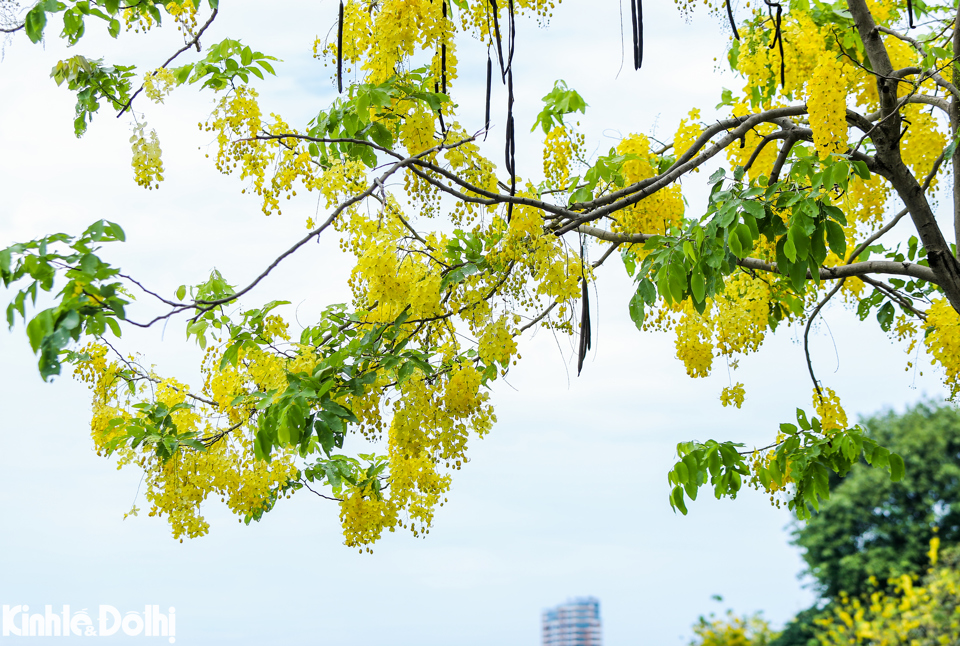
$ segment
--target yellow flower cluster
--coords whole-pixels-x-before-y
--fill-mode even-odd
[[[481,374],[472,366],[459,364],[452,372],[444,394],[446,409],[456,416],[463,416],[468,415],[474,411],[477,405],[481,380]]]
[[[479,341],[478,351],[481,359],[487,363],[497,362],[502,366],[506,367],[517,352],[517,346],[515,338],[516,332],[510,328],[507,317],[502,316],[495,322],[488,326]]]
[[[831,388],[822,386],[819,393],[815,387],[813,390],[813,405],[820,419],[823,433],[829,435],[835,431],[846,430],[848,427],[848,422],[846,414],[842,407],[838,396]]]
[[[713,332],[711,326],[710,315],[711,303],[701,316],[695,309],[688,299],[683,303],[681,316],[675,327],[676,333],[675,345],[677,358],[683,362],[688,375],[693,378],[705,377],[709,375],[712,368],[714,344],[712,340]]]
[[[847,192],[844,196],[842,204],[851,229],[851,236],[846,243],[848,248],[851,252],[855,246],[853,235],[857,233],[861,235],[882,225],[884,210],[890,190],[889,184],[879,175],[872,174],[869,180],[864,180],[855,174],[850,180]]]
[[[160,461],[151,445],[144,443],[135,450],[124,444],[115,450],[119,468],[132,464],[144,469],[145,497],[150,504],[149,516],[165,516],[175,537],[194,537],[206,534],[210,526],[201,513],[201,505],[211,496],[220,497],[231,511],[242,517],[264,509],[271,504],[278,488],[299,475],[292,454],[280,452],[270,463],[254,459],[250,429],[241,429],[242,423],[250,418],[250,412],[232,408],[230,402],[245,390],[245,380],[239,379],[236,369],[229,367],[219,375],[212,375],[219,364],[220,354],[208,350],[203,368],[208,386],[203,394],[216,396],[217,408],[211,411],[200,399],[188,397],[189,387],[173,379],[162,380],[149,373],[138,388],[129,391],[126,382],[118,377],[120,370],[118,362],[107,362],[107,348],[99,344],[89,344],[80,350],[86,358],[77,364],[74,376],[91,388],[93,395],[91,434],[98,453],[102,455],[109,452],[108,444],[126,436],[123,427],[110,425],[111,421],[118,419],[129,421],[141,415],[132,405],[143,400],[162,403],[170,407],[184,402],[192,404],[192,408],[178,410],[171,415],[178,434],[193,432],[206,437],[219,437],[204,451],[181,448],[165,463]],[[217,418],[225,412],[230,426],[238,426],[234,432],[225,433]],[[130,357],[131,366],[137,359]]]
[[[729,358],[756,352],[765,338],[771,297],[770,287],[767,283],[746,273],[738,273],[729,277],[724,286],[724,291],[709,299],[703,314],[697,313],[689,299],[680,305],[674,305],[674,310],[680,312],[678,317],[668,308],[659,308],[657,317],[650,322],[650,329],[668,329],[672,327],[676,335],[675,345],[678,357],[684,364],[690,377],[704,377],[710,374],[715,354]],[[724,389],[722,397],[723,404],[736,403],[737,386]],[[730,364],[735,368],[738,362],[734,361]],[[742,386],[740,395],[742,403]]]
[[[785,83],[782,94],[790,98],[802,93],[816,66],[818,54],[823,50],[825,37],[807,12],[792,9],[784,18],[782,23]],[[781,58],[778,47],[771,47],[775,31],[769,28],[769,22],[765,22],[761,28],[748,29],[743,32],[738,61],[738,70],[748,80],[743,89],[745,97],[753,97],[755,92],[761,95],[780,85]],[[762,15],[758,12],[755,19]]]
[[[722,391],[720,398],[722,405],[725,407],[732,405],[739,409],[743,404],[745,397],[745,392],[744,385],[739,382],[730,387],[725,387]]]
[[[741,272],[733,275],[726,281],[723,294],[715,298],[716,311],[714,315],[713,327],[716,331],[717,348],[722,355],[747,354],[757,351],[764,340],[767,327],[770,303],[770,287],[765,281]]]
[[[396,507],[390,500],[377,495],[370,491],[354,490],[340,502],[340,517],[346,546],[353,547],[370,544],[380,539],[384,527],[393,530],[398,521],[398,511]]]
[[[924,339],[927,350],[935,362],[941,366],[945,373],[945,384],[949,389],[951,398],[955,398],[960,391],[960,317],[945,298],[938,298],[933,301],[927,313],[927,320],[928,332]]]
[[[148,139],[144,132],[147,124],[143,123],[134,128],[134,132],[130,139],[133,154],[132,161],[136,183],[151,190],[159,187],[159,182],[163,180],[163,166],[161,158],[161,151],[158,138],[155,130],[151,130]]]
[[[767,621],[758,613],[752,616],[739,617],[734,615],[732,611],[728,611],[725,617],[714,619],[712,612],[709,618],[701,616],[693,628],[696,638],[690,642],[690,646],[745,646],[770,643],[776,634],[771,628]]]
[[[178,26],[178,30],[193,34],[197,26],[197,8],[192,0],[182,0],[179,2],[170,2],[165,5],[166,12],[173,17]]]
[[[632,233],[665,234],[670,228],[681,225],[684,212],[684,204],[680,186],[675,184],[661,190],[649,197],[613,215],[612,229],[616,232]],[[650,142],[645,135],[630,135],[623,139],[617,147],[617,154],[632,156],[623,164],[622,172],[626,186],[657,175],[658,157],[650,151]],[[645,255],[641,245],[630,245],[641,257]]]
[[[138,12],[134,9],[128,8],[123,10],[122,15],[127,31],[134,30],[135,33],[145,33],[153,27],[154,23],[153,17],[147,12]]]
[[[291,166],[302,169],[307,167],[306,160],[286,148],[281,155],[281,163],[277,166],[280,176],[268,186],[266,177],[267,171],[271,166],[281,145],[278,140],[260,141],[253,139],[262,133],[264,125],[256,90],[248,86],[241,86],[220,98],[216,108],[205,124],[199,124],[202,130],[215,133],[218,146],[216,161],[217,170],[225,174],[230,174],[240,166],[240,179],[252,178],[252,189],[246,187],[243,192],[251,190],[263,199],[263,210],[265,214],[280,213],[278,184],[288,189],[294,178],[288,172]]]
[[[939,131],[937,121],[928,109],[923,111],[921,104],[909,104],[903,109],[904,120],[909,123],[906,132],[901,140],[902,159],[918,178],[925,178],[931,171],[934,163],[947,145],[947,136]],[[931,192],[938,182],[935,176],[930,184]]]
[[[820,53],[817,64],[807,88],[809,117],[815,145],[821,161],[825,159],[831,154],[845,153],[847,147],[846,98],[845,66],[837,53],[828,50]]]
[[[168,96],[176,85],[176,78],[170,70],[166,68],[159,68],[146,74],[143,83],[144,92],[146,96],[156,103],[163,103],[166,96]]]
[[[673,146],[676,157],[679,158],[690,148],[700,135],[702,131],[702,127],[699,121],[701,115],[699,109],[693,108],[689,113],[687,118],[682,119],[674,136]]]
[[[569,181],[571,173],[571,164],[577,153],[582,153],[583,135],[577,134],[571,135],[564,126],[556,126],[546,135],[543,152],[543,166],[544,176],[552,187],[566,187]]]

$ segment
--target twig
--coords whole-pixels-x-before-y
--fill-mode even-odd
[[[204,32],[212,23],[218,14],[218,8],[214,8],[212,13],[207,21],[198,31],[192,40],[188,42],[163,63],[159,68],[165,68],[181,54],[195,46],[198,52],[201,51],[199,39]],[[143,91],[144,86],[142,85],[121,108],[117,115],[118,118],[128,110],[132,104],[133,100]]]
[[[523,326],[518,329],[518,334],[521,333],[534,326],[546,317],[554,308],[559,303],[556,301],[554,301],[539,315],[527,324]]]
[[[327,500],[341,502],[343,501],[343,499],[334,497],[327,496],[318,492],[309,486],[305,480],[298,481],[307,489],[311,492],[318,496]]]

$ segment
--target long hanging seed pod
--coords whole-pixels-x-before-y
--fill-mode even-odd
[[[343,89],[342,77],[343,67],[342,62],[343,40],[344,7],[343,0],[341,0],[339,4],[338,34],[337,45],[337,75],[338,93],[342,93]]]
[[[491,104],[492,74],[492,61],[488,46],[488,58],[486,70],[486,85],[484,139],[485,141],[490,128]]]
[[[441,36],[440,58],[441,68],[441,79],[439,84],[435,82],[434,87],[435,92],[447,94],[446,69],[446,43],[444,42],[445,36]],[[442,113],[442,105],[441,108],[437,111],[441,132],[446,137],[446,129]],[[447,5],[446,0],[441,0],[443,21],[445,26],[447,15]]]
[[[909,28],[914,28],[914,18],[913,11],[912,0],[907,0],[907,5],[909,24]]]
[[[785,89],[785,61],[782,26],[782,6],[777,5],[776,23],[777,39],[779,47],[780,63],[781,89]]]
[[[780,64],[781,88],[785,87],[785,65],[783,41],[782,26],[782,5],[770,0],[765,0],[768,7],[768,11],[771,18],[775,23],[775,32],[774,39],[769,46],[770,50],[775,46],[779,46]],[[774,19],[773,9],[776,8],[776,14]]]
[[[643,50],[643,28],[642,5],[640,0],[631,0],[630,4],[631,10],[632,41],[633,47],[634,69],[639,70],[642,64]]]
[[[740,36],[738,32],[731,5],[731,0],[725,0],[726,10],[731,29],[736,40],[740,41]]]
[[[446,67],[447,48],[444,35],[441,45],[441,90],[443,94],[447,94]],[[446,25],[447,15],[447,0],[442,0],[442,14],[444,21],[444,25]]]
[[[509,14],[508,55],[506,70],[506,79],[508,94],[508,106],[506,135],[505,156],[506,166],[510,176],[510,195],[512,199],[516,194],[516,165],[515,156],[516,150],[515,127],[513,110],[514,102],[514,94],[512,60],[514,51],[515,35],[514,5],[513,0],[509,0],[508,7]],[[513,205],[512,201],[508,203],[507,216],[508,223],[512,220]]]
[[[509,29],[508,38],[508,54],[506,64],[506,68],[508,72],[511,70],[515,47],[515,23],[514,0],[508,0],[508,25]]]
[[[494,29],[496,47],[497,49],[499,63],[502,75],[505,77],[506,73],[504,62],[501,39],[501,35],[498,18],[498,8],[496,0],[490,0],[490,5],[492,8],[492,17]]]
[[[580,375],[585,358],[587,353],[591,347],[591,324],[589,302],[589,293],[588,284],[583,267],[585,249],[581,238],[581,265],[582,305],[580,335],[578,353],[578,376]]]
[[[513,74],[511,68],[507,74],[508,108],[506,130],[505,159],[506,167],[510,176],[510,194],[511,198],[515,196],[516,192],[516,179],[515,156],[516,147],[513,108],[514,101],[513,84]],[[512,218],[513,206],[513,202],[509,201],[507,211],[507,221],[510,222]]]
[[[643,19],[642,0],[635,0],[636,4],[637,20],[636,42],[635,46],[637,53],[637,60],[636,69],[638,70],[642,67],[644,42],[643,31]]]

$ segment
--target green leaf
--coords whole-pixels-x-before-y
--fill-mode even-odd
[[[728,241],[728,245],[732,253],[739,258],[743,258],[745,254],[742,247],[742,243],[738,235],[736,234],[735,229],[729,230]]]
[[[113,317],[109,316],[105,318],[106,323],[110,328],[115,337],[121,338],[122,334],[120,326],[117,320]]]
[[[734,235],[739,239],[742,252],[744,257],[750,254],[753,249],[753,236],[749,226],[742,222],[734,228]]]
[[[894,306],[889,302],[885,302],[877,312],[877,319],[883,331],[887,332],[891,329],[895,314]]]
[[[28,323],[26,330],[31,347],[35,353],[39,351],[42,340],[53,331],[53,327],[52,310],[47,309],[41,312]]]
[[[765,219],[765,209],[763,203],[756,201],[744,201],[741,206],[744,210],[756,219]]]
[[[29,11],[25,19],[25,30],[28,37],[33,43],[39,42],[42,38],[44,29],[46,22],[46,17],[42,2]]]
[[[960,143],[960,135],[959,135],[951,141],[951,143],[946,146],[943,152],[943,156],[944,160],[948,160],[952,158],[957,147],[958,143]]]
[[[220,363],[219,370],[223,370],[228,365],[236,366],[238,361],[238,354],[244,342],[236,342],[231,344],[224,353]]]
[[[683,489],[677,485],[672,491],[670,495],[670,500],[672,508],[679,511],[686,516],[688,511],[684,502]]]
[[[780,428],[781,432],[787,435],[791,436],[796,435],[798,431],[797,426],[789,423],[781,423]]]
[[[652,281],[646,278],[644,278],[638,282],[637,292],[642,296],[644,302],[648,305],[652,305],[655,303],[657,292],[656,288]]]
[[[631,319],[636,325],[637,329],[642,331],[642,327],[645,315],[644,300],[638,289],[629,302],[629,312]]]
[[[791,263],[795,263],[797,259],[797,252],[796,248],[792,239],[788,235],[785,239],[783,246],[783,252],[786,257]]]
[[[826,237],[830,248],[841,260],[845,260],[846,248],[846,239],[842,227],[837,223],[831,220],[826,220]]]
[[[691,292],[697,302],[703,302],[705,297],[706,285],[703,273],[699,266],[695,266],[691,274],[690,279]]]
[[[808,258],[810,251],[810,239],[801,227],[793,224],[788,231],[788,242],[792,242],[795,250],[795,258],[790,259],[793,261],[804,260]],[[785,251],[786,254],[786,246]]]

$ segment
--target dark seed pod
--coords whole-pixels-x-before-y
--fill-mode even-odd
[[[492,74],[492,60],[488,49],[488,58],[486,70],[486,85],[485,108],[485,127],[484,140],[486,140],[487,133],[490,128],[491,100]]]
[[[343,89],[342,77],[343,69],[342,61],[343,39],[344,5],[342,0],[341,0],[339,4],[338,34],[337,47],[337,75],[338,93],[342,93]]]
[[[498,8],[496,0],[490,0],[490,5],[492,9],[492,15],[494,30],[495,40],[498,56],[499,63],[502,75],[506,75],[506,69],[504,63],[500,30],[498,16]]]
[[[584,247],[581,240],[581,267],[582,303],[580,335],[578,353],[578,376],[580,375],[587,352],[591,349],[591,325],[589,299],[588,281],[586,280],[583,265],[584,251]]]

